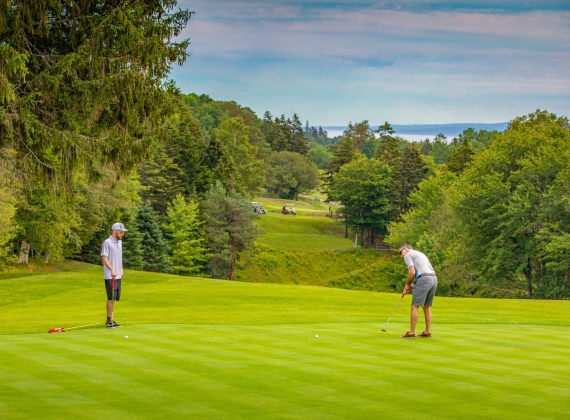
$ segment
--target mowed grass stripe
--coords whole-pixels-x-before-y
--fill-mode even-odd
[[[266,328],[249,327],[246,335],[242,331],[230,335],[227,340],[235,343],[229,352],[224,345],[222,353],[219,349],[217,355],[214,351],[216,347],[212,347],[212,354],[204,358],[203,354],[208,352],[209,347],[204,345],[204,342],[211,342],[211,335],[219,332],[227,334],[228,328],[220,328],[227,331],[218,331],[203,327],[197,327],[203,331],[201,333],[203,338],[199,347],[194,350],[199,354],[202,354],[202,358],[192,363],[193,365],[200,364],[207,368],[211,379],[212,377],[217,378],[221,381],[242,383],[244,378],[243,374],[239,373],[243,368],[243,363],[250,365],[256,360],[263,360],[262,365],[266,367],[269,362],[266,354],[260,353],[256,354],[252,352],[252,345],[246,346],[247,342],[261,343],[265,340],[270,341],[272,345],[279,349],[283,346],[283,342],[287,343],[286,351],[280,350],[278,355],[272,350],[269,351],[274,359],[277,356],[280,368],[286,368],[292,371],[290,377],[303,382],[328,382],[332,376],[339,383],[344,382],[342,372],[336,372],[341,361],[346,368],[345,357],[350,357],[355,358],[354,354],[358,351],[353,340],[354,332],[350,327],[346,336],[343,330],[332,345],[336,346],[339,339],[342,343],[342,337],[345,337],[345,348],[349,347],[355,351],[341,352],[337,351],[338,359],[335,364],[335,360],[322,352],[334,352],[334,349],[330,349],[319,347],[310,346],[308,353],[306,347],[301,346],[305,351],[296,353],[289,350],[291,346],[288,339],[281,338],[293,335],[292,334],[291,328],[284,328],[283,331],[279,331],[278,337],[268,338],[268,332]],[[403,369],[400,360],[395,358],[394,352],[390,352],[391,356],[390,363],[386,363],[386,360],[382,360],[383,355],[382,351],[382,347],[378,345],[378,357],[384,367],[393,370],[390,372],[386,372],[384,376],[390,382],[388,383],[403,379],[407,381],[427,381],[431,378],[429,373],[423,374],[419,374],[415,371],[423,369],[423,361],[407,363],[405,369],[398,373],[398,369]],[[170,351],[166,359],[173,360],[167,364],[184,365],[191,361],[193,355],[186,350],[193,347],[192,340],[196,340],[195,336],[196,332],[187,335],[189,342],[180,339],[185,335],[183,334],[178,338],[167,338],[165,343],[166,349],[158,349],[160,354],[164,354],[170,348],[177,345],[182,351]],[[481,370],[479,366],[469,366],[469,359],[462,361],[465,365],[462,369],[453,371],[454,375],[459,375],[464,381],[468,379],[473,383],[473,378],[477,379],[488,387],[494,376],[500,377],[502,372],[497,371],[492,374],[478,375],[475,373]],[[339,397],[335,394],[340,391],[329,385],[325,388],[333,390],[325,391],[320,385],[310,392],[301,387],[301,394],[313,395],[320,395],[321,400],[329,395],[333,400]],[[506,398],[505,395],[511,395],[511,399],[519,399],[519,402],[529,398],[528,395],[520,394],[517,389],[512,390],[508,387],[509,393],[501,394],[497,401],[502,401]],[[422,342],[410,340],[410,341],[399,340],[398,343],[402,343],[403,346],[415,346],[416,349],[430,345],[436,341],[436,340]],[[228,369],[228,365],[219,365],[218,358],[224,359],[226,358],[240,360],[240,366],[233,366],[239,368],[234,370]],[[126,358],[126,363],[127,367],[136,366],[140,366],[147,358],[140,359],[138,358]],[[357,404],[368,407],[373,404],[377,397],[376,392],[373,392],[368,405],[361,399]],[[356,368],[350,368],[351,372],[369,372],[371,365],[368,361],[360,371]],[[396,396],[406,392],[405,388],[396,386],[394,391]],[[387,341],[393,341],[393,337],[388,337],[388,340],[382,339],[379,341],[378,337],[372,337],[379,345]],[[225,389],[215,387],[218,391],[230,393],[236,392],[234,388]],[[361,352],[370,358],[372,348],[366,348]],[[341,385],[340,390],[344,389],[344,393],[351,395],[350,388],[347,390],[346,386]],[[262,392],[264,387],[259,388],[256,386],[252,388],[256,394]],[[155,371],[169,371],[169,369],[161,366],[157,366]],[[423,391],[418,397],[427,397],[430,392]],[[244,337],[242,342],[237,341],[235,335]],[[318,330],[326,332],[327,326],[321,326]],[[445,372],[445,368],[440,366],[438,373]],[[322,339],[329,335],[328,331],[325,336],[320,336],[321,342],[326,341]],[[162,358],[160,365],[164,365],[166,363],[164,358]],[[96,349],[94,353],[98,357],[100,350]],[[364,391],[356,389],[353,393],[361,393]],[[113,340],[113,337],[107,336],[105,341],[109,340]],[[504,386],[506,381],[496,381]],[[160,342],[156,335],[153,340]],[[341,408],[335,407],[336,413]],[[297,342],[301,341],[305,337],[301,337]],[[537,403],[537,401],[532,401],[531,405]],[[123,356],[120,352],[117,356],[121,357]],[[254,335],[251,334],[251,330],[254,330]],[[209,367],[218,365],[213,369]],[[244,351],[240,356],[239,351]],[[448,331],[444,333],[448,334],[452,331]],[[298,389],[302,385],[296,385]],[[354,398],[349,401],[355,402]],[[266,351],[262,347],[261,351]],[[59,343],[54,340],[53,343]],[[191,380],[196,378],[187,378]],[[451,363],[450,359],[447,364]],[[168,335],[168,331],[164,334]],[[470,344],[468,340],[466,344]],[[307,400],[310,402],[311,398]]]
[[[369,419],[544,418],[569,418],[570,370],[570,344],[563,339],[570,324],[567,302],[515,301],[437,298],[434,310],[434,338],[427,340],[401,340],[398,335],[408,330],[409,298],[402,302],[385,334],[380,331],[398,299],[398,295],[305,287],[239,283],[130,272],[125,277],[125,300],[117,304],[116,318],[125,325],[122,329],[95,328],[51,335],[45,333],[49,327],[85,324],[98,320],[105,311],[100,268],[81,265],[85,271],[65,273],[65,281],[46,274],[40,284],[24,277],[0,280],[0,355],[0,418],[206,418],[269,419],[346,418]],[[6,297],[16,281],[18,300]],[[42,330],[42,334],[14,334]]]

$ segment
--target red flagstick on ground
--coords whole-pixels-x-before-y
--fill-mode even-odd
[[[66,328],[65,327],[61,327],[59,328],[54,328],[49,330],[48,332],[51,333],[65,332],[66,330]],[[101,323],[93,323],[95,324],[91,324],[79,326],[68,328],[67,329],[67,330],[71,330],[75,329],[88,327],[98,325]]]

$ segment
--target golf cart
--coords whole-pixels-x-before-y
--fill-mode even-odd
[[[293,204],[284,204],[282,208],[282,214],[289,214],[296,215],[296,212],[293,206]]]

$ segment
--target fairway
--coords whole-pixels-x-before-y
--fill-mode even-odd
[[[341,250],[350,249],[354,247],[354,240],[344,238],[344,227],[340,224],[326,217],[320,217],[297,215],[298,216],[269,213],[261,216],[255,223],[266,233],[258,237],[257,242],[261,244],[267,245],[275,249],[310,251]]]
[[[406,297],[385,334],[380,331],[400,296],[396,295],[304,286],[244,283],[176,277],[160,274],[126,271],[122,302],[117,303],[116,319],[125,326],[119,329],[92,328],[47,335],[48,328],[103,322],[104,298],[100,267],[72,262],[66,271],[29,276],[0,274],[0,418],[5,419],[102,419],[178,418],[247,419],[452,419],[463,418],[524,419],[561,419],[570,417],[570,347],[568,333],[570,304],[566,301],[503,300],[435,298],[433,339],[402,340],[398,335],[406,331],[410,297]]]

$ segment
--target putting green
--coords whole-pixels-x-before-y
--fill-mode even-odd
[[[385,334],[380,331],[400,296],[396,295],[301,286],[241,283],[186,278],[149,273],[127,272],[124,279],[124,301],[117,303],[116,318],[124,328],[109,330],[99,327],[47,335],[48,328],[86,324],[103,320],[104,295],[102,291],[101,268],[72,263],[70,271],[18,277],[0,276],[0,407],[0,418],[85,419],[195,418],[258,419],[411,419],[495,418],[500,419],[569,418],[570,409],[570,346],[568,336],[570,302],[435,298],[433,339],[400,340],[399,334],[407,330],[409,296],[401,304]]]

